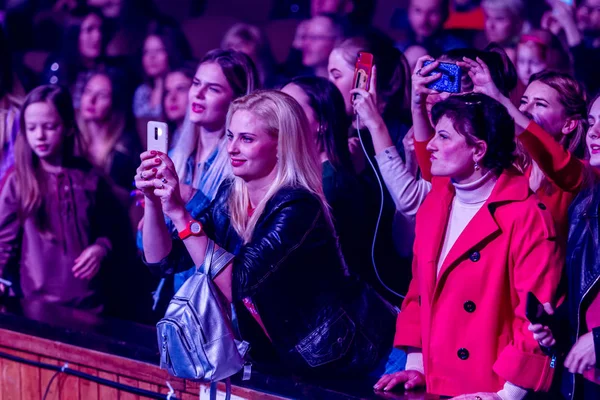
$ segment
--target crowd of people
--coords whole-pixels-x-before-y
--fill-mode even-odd
[[[191,275],[203,270],[207,248],[223,249],[233,260],[213,280],[233,309],[240,335],[253,346],[249,357],[258,365],[310,379],[366,379],[376,391],[416,390],[473,400],[520,400],[531,397],[600,399],[600,73],[600,0],[411,0],[390,17],[390,26],[402,34],[392,38],[371,24],[375,3],[364,0],[306,1],[287,60],[278,64],[262,27],[239,22],[229,29],[219,47],[197,59],[179,24],[142,1],[79,1],[60,1],[33,11],[29,2],[7,11],[0,45],[0,293],[150,324],[161,318],[169,301]],[[21,33],[24,16],[45,12],[62,16],[38,31],[61,38],[38,75],[27,69],[19,56],[35,38]],[[167,152],[147,151],[147,122],[166,122],[170,132]],[[373,66],[367,87],[356,88],[355,65],[359,51],[373,54]],[[440,90],[441,63],[453,64],[460,70],[457,94]],[[526,305],[530,293],[540,300],[552,323],[530,322]],[[285,13],[275,5],[273,15]]]

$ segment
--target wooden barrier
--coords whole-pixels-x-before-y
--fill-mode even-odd
[[[176,398],[186,400],[209,398],[208,385],[173,378],[155,365],[95,351],[8,330],[0,329],[0,351],[32,361],[61,366],[67,363],[69,368],[126,385],[165,394],[169,392],[166,382],[168,381],[174,389]],[[55,372],[5,359],[0,357],[0,400],[36,400],[42,398]],[[47,400],[94,400],[98,399],[139,400],[146,398],[98,384],[81,378],[60,373],[49,388]],[[261,399],[268,400],[283,399],[283,397],[273,395],[233,385],[232,392],[232,399]],[[224,393],[224,385],[219,383],[219,392]]]

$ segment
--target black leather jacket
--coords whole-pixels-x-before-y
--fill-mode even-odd
[[[220,246],[234,254],[232,292],[237,307],[243,299],[249,297],[255,305],[278,355],[286,364],[299,372],[314,372],[330,374],[364,374],[376,367],[380,360],[388,354],[392,346],[396,317],[394,309],[365,284],[349,276],[340,258],[336,238],[324,215],[321,204],[315,196],[306,190],[287,187],[280,189],[268,202],[257,224],[251,242],[244,244],[231,225],[228,210],[228,203],[231,181],[226,181],[222,185],[212,203],[199,217],[206,234]],[[149,266],[165,275],[190,267],[190,257],[181,241],[174,240],[172,253],[160,263]],[[243,338],[252,344],[252,338]]]
[[[582,310],[582,306],[587,306],[592,299],[589,294],[596,293],[600,282],[600,224],[599,217],[600,195],[600,185],[597,184],[580,192],[571,205],[569,211],[569,219],[570,223],[567,250],[567,262],[566,267],[568,286],[568,293],[565,307],[562,311],[567,313],[570,325],[570,348],[582,333],[581,328],[582,324],[585,320],[585,314]],[[596,367],[600,367],[600,328],[593,329],[597,362]],[[572,389],[565,393],[568,398],[573,397]],[[571,384],[567,386],[573,386],[573,376],[569,376]],[[576,398],[580,398],[581,393],[575,393]]]

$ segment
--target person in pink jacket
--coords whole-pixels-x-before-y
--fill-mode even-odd
[[[406,371],[383,376],[374,389],[390,390],[401,384],[406,389],[425,387],[429,393],[479,400],[493,399],[520,400],[530,391],[549,390],[554,373],[552,358],[544,354],[528,330],[529,323],[525,315],[525,300],[528,292],[533,292],[541,301],[556,304],[561,300],[558,288],[564,263],[557,242],[553,219],[543,203],[530,191],[527,179],[514,168],[514,123],[503,106],[487,96],[473,93],[451,97],[435,105],[431,112],[436,134],[427,146],[431,156],[432,189],[417,213],[413,266],[413,279],[397,320],[395,346],[408,350]]]

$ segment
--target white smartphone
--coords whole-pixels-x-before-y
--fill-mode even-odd
[[[167,154],[168,150],[168,126],[166,123],[155,121],[149,121],[147,124],[147,150],[149,151],[153,150],[161,152]]]

